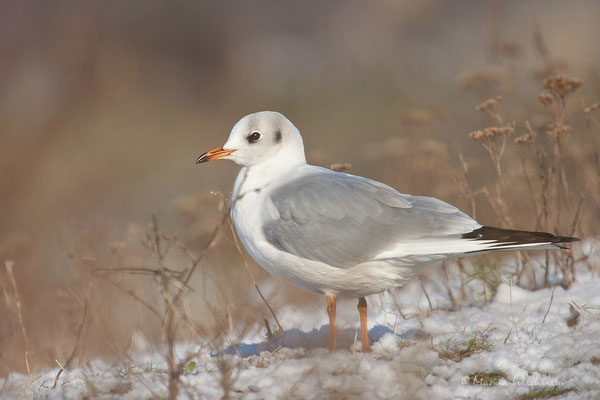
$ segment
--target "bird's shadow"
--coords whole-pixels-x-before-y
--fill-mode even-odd
[[[247,357],[260,354],[265,351],[273,351],[280,347],[284,347],[292,349],[302,348],[305,349],[328,348],[329,344],[329,325],[323,325],[318,329],[314,329],[308,332],[305,332],[298,329],[289,329],[262,342],[256,343],[242,343],[230,346],[225,349],[225,354],[237,354],[243,357]],[[369,330],[369,337],[373,342],[377,342],[380,338],[389,333],[393,334],[399,338],[408,340],[421,339],[428,337],[427,333],[419,329],[411,329],[401,334],[396,333],[388,327],[380,325],[376,325]],[[349,348],[357,341],[361,341],[361,336],[360,332],[353,328],[349,327],[344,329],[338,329],[336,336],[336,347],[340,349]]]

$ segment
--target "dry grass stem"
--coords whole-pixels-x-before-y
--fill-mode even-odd
[[[256,281],[244,256],[240,246],[237,239],[232,222],[229,219],[229,224],[234,240],[235,245],[238,252],[251,279],[254,286],[260,297],[270,312],[278,326],[278,334],[285,332],[279,321],[274,311],[262,293]]]
[[[520,342],[521,338],[517,327],[514,315],[514,311],[512,297],[512,281],[510,280],[507,282],[509,286],[509,297],[511,313],[511,317],[517,338],[518,340],[519,346],[521,346]]]
[[[420,280],[420,285],[425,296],[428,302],[429,310],[429,316],[431,317],[433,313],[433,308],[431,300],[425,288],[422,278]]]
[[[29,356],[31,353],[29,340],[25,323],[23,316],[22,303],[13,269],[15,263],[10,260],[5,261],[5,266],[9,280],[11,284],[13,293],[18,322],[20,327],[25,351],[24,355],[26,368],[31,380],[33,377],[29,361]],[[5,297],[7,293],[5,289]],[[7,301],[7,305],[11,302]]]
[[[552,291],[550,300],[548,308],[542,320],[541,324],[543,325],[545,322],[547,315],[548,315],[552,305],[554,294],[556,287],[554,287]]]
[[[55,359],[56,363],[60,366],[60,370],[58,372],[56,376],[53,384],[53,388],[56,388],[60,377],[63,371],[70,367],[71,364],[76,355],[80,345],[84,328],[86,321],[87,314],[90,295],[93,283],[89,282],[84,305],[83,312],[82,320],[78,327],[76,341],[73,349],[70,355],[64,365],[60,363],[57,359]]]

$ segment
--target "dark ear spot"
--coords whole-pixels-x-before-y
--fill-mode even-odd
[[[277,143],[281,142],[282,138],[282,134],[280,130],[277,130],[275,134],[275,143]]]

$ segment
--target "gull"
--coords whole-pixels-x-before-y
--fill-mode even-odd
[[[245,116],[235,124],[225,144],[202,154],[195,163],[202,163],[218,159],[229,159],[242,166],[233,187],[231,214],[239,238],[253,259],[271,274],[303,289],[326,295],[329,320],[329,350],[334,351],[336,343],[335,332],[336,297],[358,298],[358,306],[363,352],[370,352],[367,324],[367,304],[365,296],[402,286],[425,266],[448,259],[494,251],[565,248],[560,243],[572,242],[580,239],[547,233],[504,229],[482,225],[455,207],[436,198],[403,194],[382,183],[366,178],[307,164],[301,133],[282,113],[263,111]]]

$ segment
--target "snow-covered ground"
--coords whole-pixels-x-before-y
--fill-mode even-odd
[[[263,337],[264,329],[245,336],[239,345],[228,347],[225,352],[215,352],[215,348],[191,343],[180,343],[175,350],[180,359],[195,352],[182,377],[180,398],[220,399],[224,393],[223,370],[230,370],[230,397],[253,399],[303,398],[316,399],[324,398],[441,399],[557,398],[574,399],[600,398],[600,275],[582,264],[578,267],[576,283],[566,290],[560,286],[532,291],[504,282],[499,285],[495,296],[489,304],[474,299],[453,310],[440,282],[445,276],[439,272],[425,287],[433,306],[432,314],[419,281],[415,280],[403,290],[369,298],[369,326],[373,352],[367,355],[360,352],[360,337],[357,333],[358,315],[354,307],[338,306],[338,351],[331,353],[327,350],[327,317],[324,309],[317,313],[288,308],[277,310],[286,332],[283,336],[266,343]],[[167,397],[167,364],[161,352],[139,351],[130,353],[127,360],[94,360],[81,367],[64,371],[57,389],[52,387],[58,369],[46,371],[32,383],[28,375],[12,374],[6,379],[0,378],[0,396],[4,398],[122,398],[129,399]],[[451,277],[454,290],[459,281]]]

